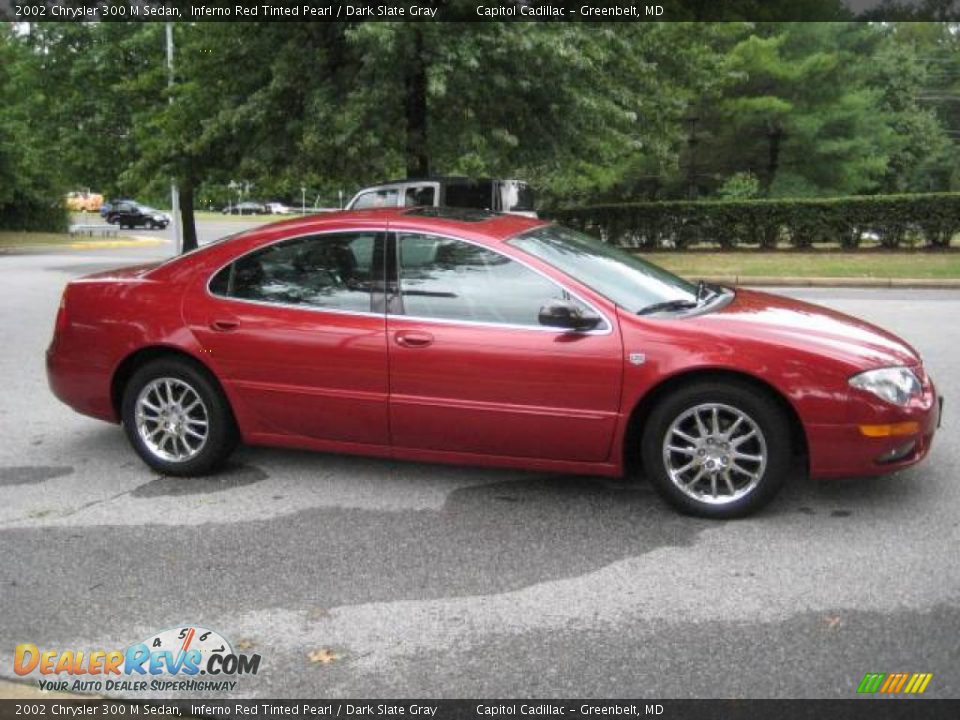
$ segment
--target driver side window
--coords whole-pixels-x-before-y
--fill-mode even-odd
[[[584,314],[593,315],[593,311],[549,279],[504,255],[471,243],[433,235],[400,233],[398,237],[400,258],[400,290],[403,314],[428,319],[440,319],[540,327],[539,314],[541,307],[554,300],[566,300],[577,304]]]

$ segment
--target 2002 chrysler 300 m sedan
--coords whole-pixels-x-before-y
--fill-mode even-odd
[[[790,468],[804,461],[813,477],[874,475],[916,463],[927,454],[940,415],[936,392],[916,350],[886,331],[834,311],[768,294],[689,283],[625,252],[574,231],[539,220],[441,208],[340,213],[267,225],[159,264],[100,273],[72,281],[64,291],[47,360],[50,385],[59,398],[81,413],[122,424],[135,450],[154,470],[175,476],[207,473],[225,460],[237,442],[436,461],[618,476],[640,465],[662,495],[682,511],[710,517],[733,517],[756,510],[774,495]]]

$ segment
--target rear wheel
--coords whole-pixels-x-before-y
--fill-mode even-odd
[[[231,411],[225,397],[206,373],[188,362],[177,358],[163,358],[148,363],[135,372],[128,383],[124,393],[122,408],[123,425],[129,441],[141,458],[154,469],[166,475],[190,476],[206,474],[216,469],[226,461],[238,442],[238,435]]]
[[[641,442],[644,467],[658,492],[670,503],[685,513],[712,518],[740,517],[756,511],[771,500],[779,489],[790,467],[791,437],[789,422],[780,406],[765,393],[744,383],[698,382],[682,388],[663,399],[649,415]]]

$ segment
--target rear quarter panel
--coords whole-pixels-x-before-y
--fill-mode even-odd
[[[80,412],[113,422],[119,421],[111,396],[111,385],[114,374],[127,356],[143,348],[153,346],[171,346],[197,357],[197,345],[183,325],[180,310],[180,294],[174,285],[144,278],[93,277],[72,281],[66,288],[67,322],[50,347],[51,383],[56,394]]]

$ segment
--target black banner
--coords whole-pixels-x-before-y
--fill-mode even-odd
[[[859,720],[902,720],[916,718],[927,720],[955,720],[960,714],[960,700],[851,699],[841,700],[493,700],[218,700],[127,702],[115,700],[61,700],[60,699],[0,700],[0,718],[139,718],[143,717],[192,718],[340,718],[347,720],[362,718],[426,718],[430,720],[473,718],[578,718],[646,718],[666,720],[755,720],[759,718],[775,718],[779,720]]]
[[[650,0],[417,0],[413,1],[293,0],[174,0],[163,2],[146,0],[0,0],[0,20],[27,22],[65,21],[291,21],[334,22],[407,21],[439,22],[452,21],[524,21],[626,22],[749,21],[925,20],[960,21],[960,0]]]

